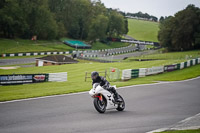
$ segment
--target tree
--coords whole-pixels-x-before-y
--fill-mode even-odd
[[[36,35],[37,35],[39,39],[52,39],[56,38],[57,34],[57,24],[54,18],[52,13],[50,11],[48,7],[48,0],[37,0],[33,1],[29,0],[29,6],[30,4],[29,11],[29,12],[27,16],[27,21],[29,25],[29,29],[30,33],[31,36]]]
[[[124,34],[127,34],[129,32],[128,25],[128,21],[126,17],[124,20],[125,26],[125,30]]]
[[[0,36],[12,38],[17,37],[30,39],[34,35],[36,35],[38,39],[54,39],[66,36],[76,39],[101,39],[106,37],[104,36],[110,34],[114,36],[119,36],[124,33],[128,33],[128,22],[123,15],[126,13],[111,9],[107,9],[104,5],[100,0],[38,0],[0,0]],[[93,27],[96,29],[100,29],[98,34],[96,32],[95,38],[91,38],[94,32],[91,27]],[[98,24],[104,26],[101,30],[98,25]],[[105,23],[101,22],[105,20]],[[105,27],[107,27],[105,33]]]
[[[122,15],[115,11],[111,11],[109,18],[109,20],[108,33],[109,37],[118,37],[126,32],[125,30],[124,17]]]
[[[150,15],[147,13],[142,13],[141,11],[137,13],[129,13],[129,12],[125,15],[128,16],[129,16],[141,18],[148,20],[154,21],[157,22],[158,20],[158,18],[152,15]]]
[[[170,49],[172,46],[171,40],[172,28],[170,28],[174,26],[174,17],[170,16],[164,20],[162,24],[160,24],[159,28],[160,26],[160,29],[158,35],[158,40],[159,40],[161,45],[164,47],[168,47]]]
[[[9,38],[14,38],[16,34],[20,34],[19,35],[23,34],[24,30],[25,29],[27,25],[23,17],[23,14],[22,10],[20,8],[18,2],[17,4],[17,0],[9,0],[1,2],[1,6],[4,7],[0,9],[0,28],[3,33],[3,36]],[[21,14],[22,16],[20,16]]]
[[[164,21],[164,17],[162,15],[159,20],[160,24],[161,23]]]
[[[57,24],[54,18],[52,13],[50,11],[48,5],[48,0],[33,0],[35,1],[29,0],[6,0],[1,6],[4,8],[0,9],[0,18],[1,30],[3,33],[4,37],[12,38],[16,37],[15,36],[24,38],[28,38],[30,39],[33,35],[37,35],[39,39],[52,39],[56,38],[57,34]]]
[[[93,19],[90,27],[89,34],[88,38],[93,42],[94,42],[98,39],[103,40],[106,38],[106,33],[108,26],[108,17],[107,17],[103,15],[99,15],[94,19]]]
[[[190,50],[195,48],[199,48],[200,34],[200,9],[196,7],[193,5],[188,5],[186,9],[183,10],[176,13],[174,17],[169,17],[164,20],[160,23],[160,30],[158,36],[158,38],[161,44],[162,45],[166,47],[170,50],[180,51],[181,50]]]

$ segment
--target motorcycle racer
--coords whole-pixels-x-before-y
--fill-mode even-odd
[[[105,89],[114,94],[115,101],[117,102],[121,102],[122,101],[119,96],[119,95],[114,87],[111,87],[110,84],[104,77],[100,76],[99,77],[99,73],[95,71],[91,73],[91,79],[93,80],[92,85],[95,83],[99,83],[100,85],[101,86]]]

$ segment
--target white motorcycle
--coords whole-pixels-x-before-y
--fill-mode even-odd
[[[92,97],[93,99],[94,97],[94,101],[93,101],[95,109],[100,113],[104,113],[107,110],[111,109],[115,109],[119,111],[123,111],[125,108],[125,102],[121,96],[119,95],[120,99],[121,97],[121,102],[116,102],[114,96],[114,94],[113,94],[101,87],[99,83],[95,83],[94,85],[93,83],[93,87],[89,92],[89,93]],[[116,90],[116,86],[112,86],[115,88]]]

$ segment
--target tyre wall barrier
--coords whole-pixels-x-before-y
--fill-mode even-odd
[[[139,69],[132,69],[131,72],[131,78],[135,78],[139,77]]]
[[[180,70],[197,64],[200,64],[200,58],[195,58],[197,59],[192,59],[185,62],[177,63],[177,64],[161,66],[149,68],[132,69],[128,69],[122,70],[122,78],[120,79],[124,80],[128,80],[132,78],[143,77],[150,75],[160,74],[161,73],[165,72],[169,72],[177,70]]]
[[[184,62],[181,62],[180,65],[180,69],[183,69],[184,67]]]
[[[122,80],[128,80],[132,78],[131,76],[132,70],[133,69],[125,69],[127,70],[123,70],[122,73]]]
[[[38,53],[34,52],[24,53],[20,53],[6,54],[2,54],[2,57],[9,57],[22,56],[30,56],[43,55],[50,55],[63,54],[69,54],[69,51],[65,51],[63,52],[36,52]]]
[[[172,71],[177,70],[177,65],[175,64],[173,65],[166,65],[164,66],[164,70],[165,72],[169,72]]]
[[[147,68],[146,75],[149,76],[147,75],[152,75],[162,73],[164,72],[164,66],[159,66],[157,67]]]
[[[140,68],[139,71],[139,77],[145,77],[146,76],[147,68]]]
[[[94,50],[82,51],[78,51],[83,54],[82,57],[100,57],[104,56],[103,57],[107,56],[120,54],[124,53],[128,53],[136,51],[136,50],[132,48],[130,48],[134,46],[130,45],[126,47],[116,48],[110,49],[98,50]],[[99,52],[103,52],[105,51],[109,53],[104,54],[100,53],[96,53]],[[76,53],[76,51],[71,51],[74,53]],[[115,50],[121,50],[119,51],[113,51]],[[128,49],[130,50],[127,50]]]

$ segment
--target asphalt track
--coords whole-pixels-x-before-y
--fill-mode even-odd
[[[4,103],[0,103],[0,133],[143,133],[172,125],[186,118],[194,115],[200,113],[200,77],[192,80],[178,82],[154,84],[155,85],[142,85],[122,88],[117,91],[124,97],[126,104],[126,109],[122,112],[118,112],[114,110],[107,111],[105,114],[99,114],[94,108],[90,97],[87,92],[85,93],[57,96],[35,99]]]
[[[35,62],[35,58],[31,57],[32,58],[27,58],[13,59],[0,59],[0,66],[9,65],[23,64],[34,63]]]
[[[32,57],[31,58],[27,58],[11,59],[0,59],[0,66],[11,65],[26,64],[31,63],[35,63],[35,59],[37,58]],[[104,59],[108,60],[115,59],[122,59],[126,57],[140,56],[142,55],[151,54],[156,52],[156,50],[148,50],[150,51],[135,52],[118,55],[113,56],[101,57],[100,58],[100,59]],[[141,45],[140,48],[143,49],[144,47],[144,45]]]
[[[152,54],[157,52],[157,50],[150,50],[146,51],[141,51],[143,52],[139,51],[125,54],[121,54],[112,56],[104,57],[100,57],[100,59],[112,60],[113,59],[120,59],[121,60],[125,58],[125,57],[129,57],[127,58],[132,57],[136,57],[144,55]],[[143,46],[144,48],[144,45]]]

